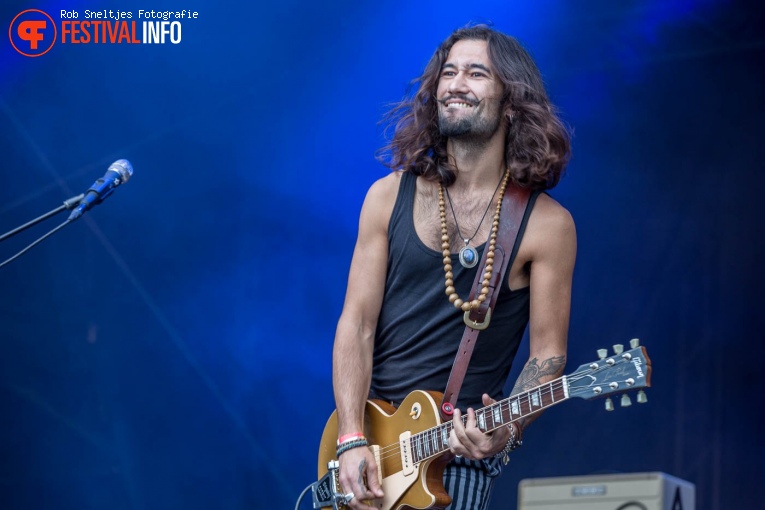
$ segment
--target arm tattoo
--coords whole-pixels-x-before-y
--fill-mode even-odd
[[[359,471],[358,482],[359,486],[364,487],[364,474],[366,467],[367,464],[366,459],[362,459],[362,460],[359,465]]]
[[[556,356],[543,361],[540,366],[536,358],[534,358],[527,363],[520,375],[515,385],[511,394],[514,394],[529,390],[542,384],[541,379],[549,376],[556,377],[561,373],[565,365],[566,360],[566,356]]]
[[[536,357],[529,361],[522,371],[511,393],[513,395],[532,389],[542,384],[542,378],[551,379],[560,376],[565,366],[566,360],[566,356],[558,356],[543,360],[540,366]],[[522,430],[535,419],[540,414],[536,412],[536,416],[533,415],[517,421]]]

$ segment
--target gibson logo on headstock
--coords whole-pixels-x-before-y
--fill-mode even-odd
[[[645,377],[641,367],[642,363],[642,362],[641,358],[637,357],[633,358],[632,362],[638,374],[638,377]]]

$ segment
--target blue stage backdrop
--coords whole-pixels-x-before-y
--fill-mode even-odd
[[[640,337],[654,363],[649,402],[607,413],[601,402],[573,401],[551,409],[533,425],[499,481],[491,509],[516,509],[519,480],[551,476],[662,471],[696,483],[698,510],[762,509],[763,420],[757,398],[763,332],[763,165],[759,152],[763,136],[765,48],[763,13],[739,2],[723,0],[391,2],[327,1],[134,2],[41,0],[2,3],[0,55],[0,232],[7,232],[82,192],[118,158],[131,160],[136,174],[107,201],[0,270],[0,509],[111,510],[292,508],[303,488],[316,479],[316,451],[323,426],[332,409],[331,352],[335,325],[341,310],[360,206],[369,185],[388,171],[373,159],[384,138],[379,121],[389,104],[400,99],[441,40],[468,22],[487,22],[519,38],[537,59],[552,97],[573,132],[574,157],[562,182],[551,194],[571,211],[577,223],[579,247],[569,341],[569,370],[596,358],[596,349]],[[39,58],[20,55],[7,35],[16,15],[29,8],[47,12],[61,33],[98,12],[130,13],[141,37],[146,9],[198,12],[167,31],[165,44],[114,43],[61,39]],[[62,214],[1,243],[0,261],[7,259],[65,219]]]

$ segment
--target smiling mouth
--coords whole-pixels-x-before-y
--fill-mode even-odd
[[[453,96],[448,98],[444,99],[438,101],[442,106],[448,109],[467,109],[472,108],[479,105],[481,101],[474,101],[469,99],[465,97],[455,97]]]

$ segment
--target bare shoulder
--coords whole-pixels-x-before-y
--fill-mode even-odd
[[[573,256],[576,250],[576,233],[574,220],[569,211],[547,194],[541,193],[537,199],[528,221],[526,234],[530,239],[533,252],[538,256],[545,253],[551,253],[569,252]]]
[[[554,199],[545,193],[541,193],[538,197],[529,219],[530,224],[533,221],[541,226],[558,230],[567,230],[575,228],[573,219],[569,211]]]
[[[369,189],[367,195],[367,199],[376,202],[382,202],[386,203],[391,201],[395,202],[399,187],[402,172],[398,171],[394,171],[374,182]]]
[[[376,225],[378,228],[382,228],[387,231],[388,223],[396,200],[401,179],[401,172],[396,171],[391,173],[386,176],[379,179],[372,184],[368,191],[362,208],[361,221]]]

